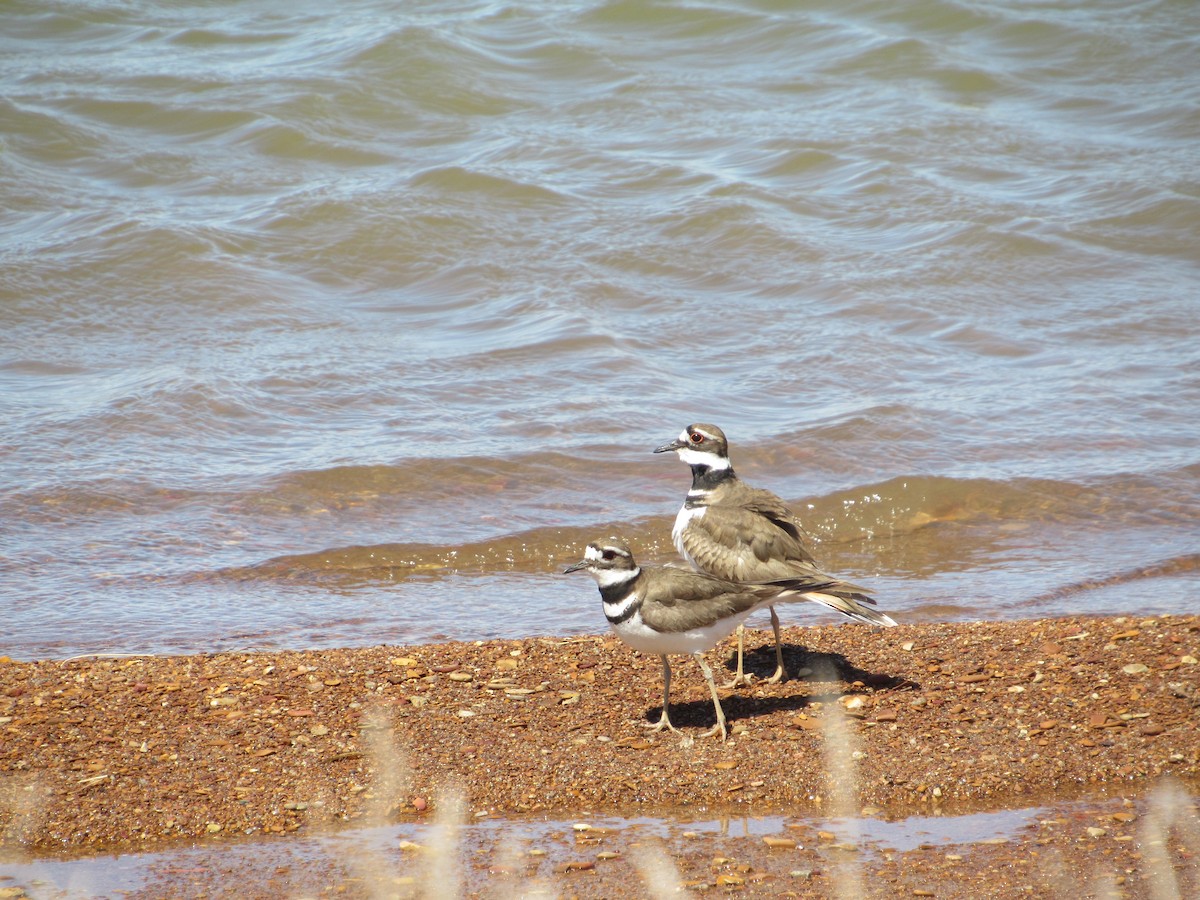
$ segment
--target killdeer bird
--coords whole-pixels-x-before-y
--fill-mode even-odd
[[[626,542],[614,537],[588,543],[583,560],[567,567],[563,574],[584,570],[593,576],[599,587],[606,619],[617,635],[633,649],[661,657],[663,677],[663,700],[660,720],[647,726],[656,732],[665,728],[678,732],[670,720],[668,710],[671,671],[668,654],[691,654],[697,661],[708,684],[716,715],[716,725],[704,735],[726,737],[726,721],[711,671],[702,654],[732,632],[753,611],[775,602],[808,598],[774,585],[741,585],[682,568],[638,566]]]
[[[677,550],[695,569],[721,579],[744,584],[768,584],[800,592],[805,599],[827,606],[857,621],[878,626],[895,626],[891,617],[868,607],[876,603],[862,587],[839,580],[821,571],[802,542],[803,528],[781,498],[766,490],[750,487],[739,480],[730,462],[726,437],[719,427],[709,424],[691,424],[674,440],[655,449],[655,453],[674,451],[692,469],[692,485],[674,523],[672,537]],[[772,606],[770,610],[776,648],[776,671],[766,681],[778,682],[785,676],[778,615]],[[727,687],[750,682],[744,671],[744,627],[739,623],[737,673]]]

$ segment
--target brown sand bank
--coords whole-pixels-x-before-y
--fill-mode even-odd
[[[190,657],[0,663],[0,847],[45,851],[63,848],[158,849],[183,840],[319,831],[341,823],[430,818],[445,790],[463,793],[467,822],[490,816],[671,815],[825,814],[925,815],[999,806],[1044,806],[1098,788],[1135,797],[1162,775],[1173,775],[1194,793],[1200,772],[1200,616],[1163,616],[916,625],[881,631],[849,625],[784,630],[791,681],[723,693],[732,734],[726,743],[698,737],[712,722],[711,702],[693,661],[677,659],[672,718],[694,741],[641,728],[658,710],[661,687],[658,660],[636,655],[610,636],[300,652],[216,654]],[[1140,799],[1098,814],[1117,830],[1144,815]],[[747,864],[724,885],[753,891],[753,865]],[[764,673],[774,664],[768,643],[749,658]],[[763,896],[807,888],[772,883]],[[588,895],[596,880],[562,890]],[[695,852],[713,862],[702,840]],[[710,656],[724,661],[728,644]]]

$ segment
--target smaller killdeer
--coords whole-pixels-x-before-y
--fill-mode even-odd
[[[716,425],[698,423],[689,425],[676,439],[653,450],[657,453],[674,451],[692,470],[693,482],[674,524],[672,535],[677,550],[695,569],[721,579],[744,584],[768,584],[800,592],[804,598],[836,610],[854,620],[877,626],[895,626],[890,616],[870,608],[877,602],[860,586],[844,582],[820,570],[802,541],[803,527],[778,495],[746,485],[736,475],[729,459],[727,438]],[[780,639],[779,618],[772,606],[770,613],[776,645],[776,672],[766,681],[777,682],[785,676]],[[737,673],[727,687],[749,681],[743,669],[743,628],[739,623]]]
[[[661,657],[663,677],[663,699],[661,719],[647,727],[657,731],[665,728],[678,732],[669,719],[668,707],[671,672],[668,655],[685,653],[694,656],[704,674],[714,703],[717,724],[703,736],[726,735],[726,721],[711,671],[702,654],[732,632],[751,613],[774,602],[807,600],[806,596],[777,586],[736,584],[698,572],[673,567],[640,567],[635,561],[627,543],[619,538],[612,537],[588,543],[583,560],[567,567],[563,574],[584,570],[593,576],[599,587],[605,615],[614,632],[633,649]]]

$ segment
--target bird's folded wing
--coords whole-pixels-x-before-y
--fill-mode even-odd
[[[706,508],[703,515],[691,519],[681,537],[684,549],[702,570],[727,579],[739,581],[763,581],[786,578],[812,567],[812,557],[793,534],[753,510],[735,506],[715,505]]]
[[[679,632],[711,625],[717,620],[753,609],[780,593],[778,588],[770,587],[735,585],[691,571],[665,567],[657,569],[653,583],[646,587],[641,606],[641,617],[646,624],[659,631]]]

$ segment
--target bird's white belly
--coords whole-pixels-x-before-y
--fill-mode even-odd
[[[680,508],[673,527],[672,536],[674,545],[681,556],[694,568],[699,570],[700,568],[694,559],[686,550],[683,540],[683,534],[691,521],[701,519],[707,510],[705,506],[689,507],[685,505]]]
[[[626,643],[634,649],[649,654],[692,654],[708,650],[734,631],[749,614],[749,610],[725,618],[708,626],[673,633],[657,632],[645,625],[639,612],[619,624],[612,624],[613,631]]]

